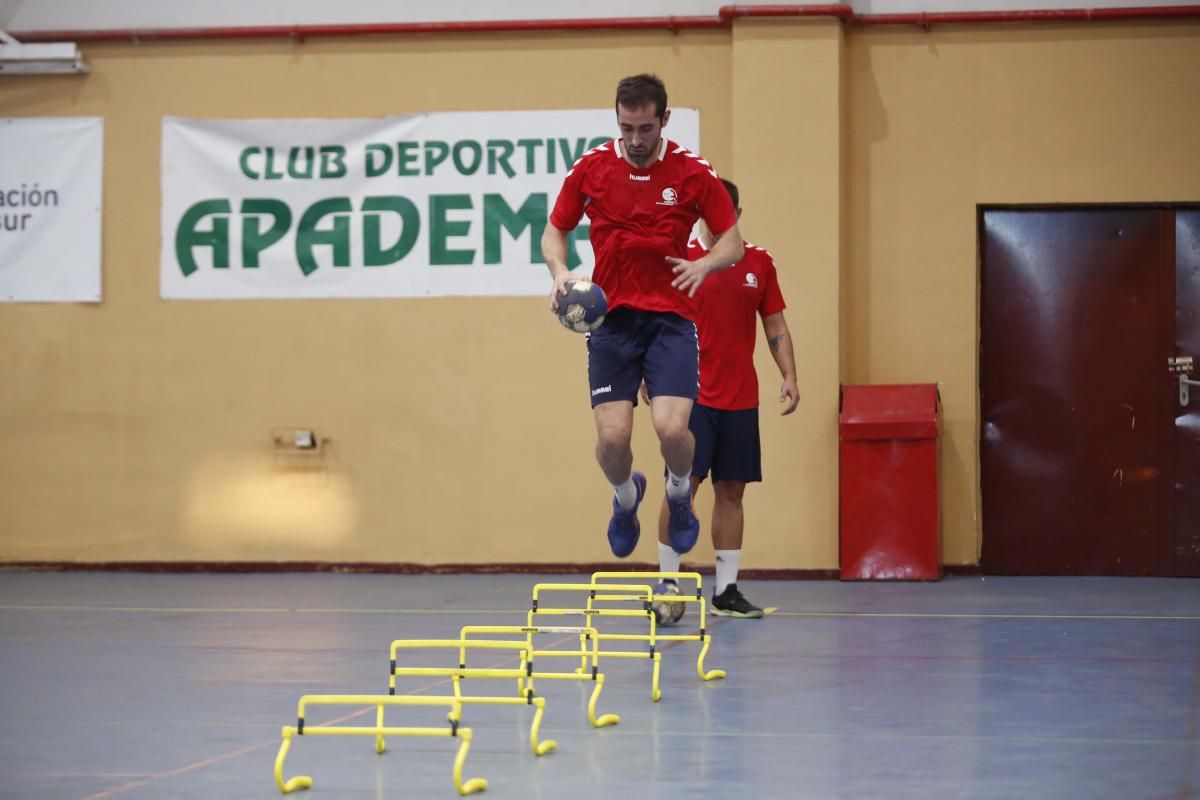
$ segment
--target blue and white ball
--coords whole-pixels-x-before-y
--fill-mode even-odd
[[[568,329],[581,334],[593,331],[602,325],[608,310],[607,298],[602,288],[596,284],[586,280],[575,280],[566,283],[567,293],[558,297],[558,317],[561,324]]]
[[[685,603],[681,601],[672,601],[662,596],[680,596],[680,590],[675,582],[669,581],[660,581],[655,585],[653,592],[657,599],[652,603],[652,609],[655,615],[657,626],[676,626],[685,614]]]

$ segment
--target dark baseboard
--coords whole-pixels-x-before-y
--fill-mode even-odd
[[[336,573],[359,574],[589,574],[600,571],[654,571],[659,568],[656,564],[634,562],[572,563],[419,564],[391,562],[320,562],[298,561],[281,562],[149,561],[88,562],[63,561],[0,561],[0,571],[65,572],[171,573],[180,574],[203,573]],[[832,580],[838,578],[838,569],[741,569],[738,575],[748,580]],[[943,572],[947,575],[977,576],[982,574],[978,565],[944,565]],[[710,575],[714,572],[712,565],[696,565],[685,562],[682,569]]]

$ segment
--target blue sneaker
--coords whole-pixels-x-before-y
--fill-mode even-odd
[[[671,546],[678,554],[684,554],[690,551],[697,542],[700,530],[700,524],[694,512],[692,505],[692,499],[690,495],[679,498],[667,498],[669,511],[668,528],[668,535]]]
[[[612,551],[619,558],[624,558],[630,555],[636,547],[640,534],[640,524],[637,518],[637,510],[646,492],[647,480],[643,474],[635,471],[631,475],[637,491],[636,501],[632,509],[626,510],[622,509],[614,496],[613,503],[613,513],[609,524],[607,533]]]

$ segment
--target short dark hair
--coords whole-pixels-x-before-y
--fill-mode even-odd
[[[739,191],[737,186],[731,181],[722,178],[721,181],[728,193],[736,210],[740,207],[739,200]]]
[[[661,120],[665,113],[667,106],[667,93],[664,82],[654,74],[644,73],[622,79],[618,84],[615,104],[619,114],[619,107],[623,106],[628,109],[638,109],[653,102],[655,109],[655,115]]]

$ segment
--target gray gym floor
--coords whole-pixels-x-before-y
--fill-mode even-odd
[[[620,713],[620,725],[595,731],[585,721],[590,684],[539,682],[548,707],[540,735],[558,740],[558,751],[536,759],[528,750],[529,707],[466,707],[463,721],[476,732],[463,775],[491,781],[484,798],[1039,798],[1181,800],[1200,797],[1200,583],[1194,580],[1067,578],[948,578],[938,583],[743,582],[749,599],[781,610],[763,621],[709,618],[714,641],[705,667],[727,669],[728,678],[703,684],[696,675],[696,645],[685,642],[664,650],[661,703],[650,703],[648,661],[609,661],[598,711]],[[0,798],[53,799],[280,798],[272,773],[282,725],[293,725],[301,694],[387,693],[388,645],[397,638],[453,638],[465,624],[524,624],[532,584],[541,581],[585,582],[586,576],[399,576],[332,574],[190,575],[0,572]],[[284,775],[311,774],[315,785],[295,798],[457,798],[450,777],[458,740],[393,737],[380,757],[368,737],[295,738]],[[310,710],[307,722],[371,725],[375,713],[362,707]],[[443,709],[392,709],[387,724],[445,726]],[[406,678],[397,693],[446,694],[444,681]],[[516,666],[505,653],[485,653],[488,664]],[[626,623],[604,617],[601,630]],[[493,695],[515,688],[495,681]],[[694,605],[683,623],[696,627]]]

